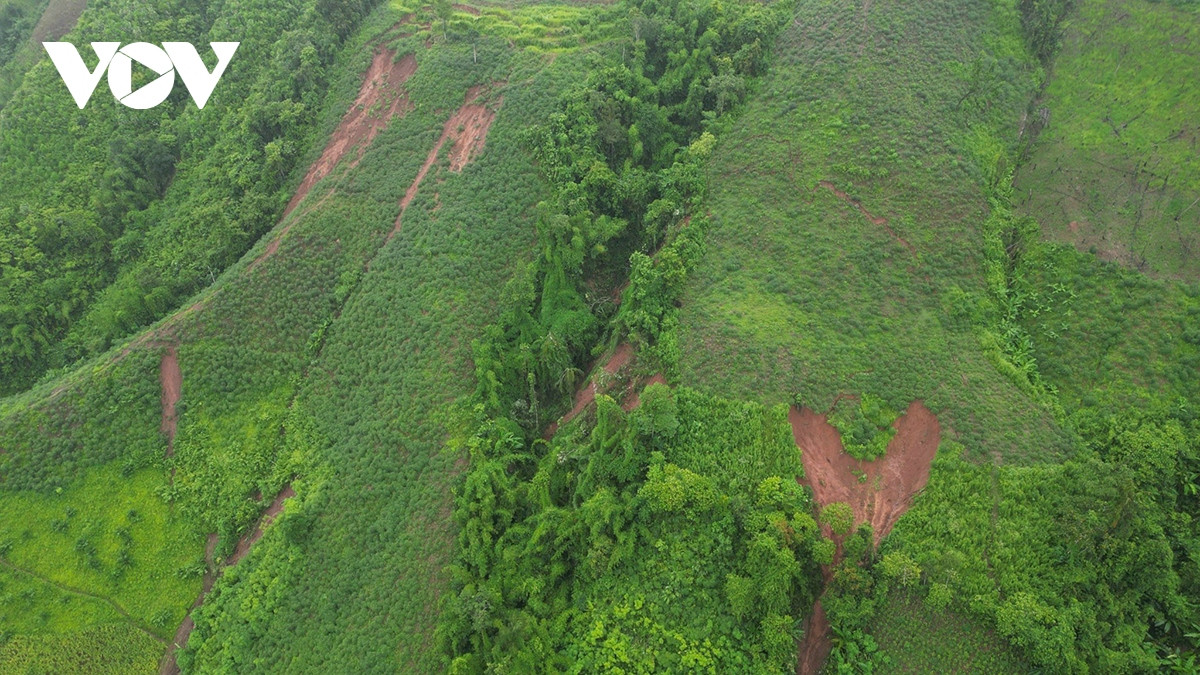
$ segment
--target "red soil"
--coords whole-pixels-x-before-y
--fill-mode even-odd
[[[483,88],[479,86],[468,89],[464,104],[446,123],[440,137],[416,175],[400,202],[400,212],[395,221],[392,232],[388,236],[388,241],[399,231],[404,213],[416,195],[422,182],[430,169],[436,161],[442,147],[448,140],[453,144],[450,156],[450,170],[459,171],[481,150],[488,130],[495,116],[495,111],[475,102]],[[503,103],[501,99],[496,102],[496,109]]]
[[[452,8],[458,11],[460,11],[476,16],[480,16],[480,9],[475,7],[463,4],[459,4],[455,3],[457,4],[452,4]]]
[[[167,437],[167,456],[173,456],[173,442],[176,432],[177,418],[175,408],[181,394],[181,374],[176,349],[172,345],[163,355],[160,363],[161,403],[162,411],[160,429]]]
[[[915,496],[927,483],[931,464],[940,438],[940,428],[936,418],[920,401],[914,401],[893,425],[896,432],[883,457],[869,462],[855,459],[844,452],[838,431],[821,415],[810,410],[793,408],[788,412],[796,444],[801,447],[807,483],[812,488],[815,500],[822,507],[835,502],[847,502],[855,514],[855,527],[862,523],[869,523],[874,531],[876,543],[888,534]],[[866,480],[860,482],[855,472],[866,475]]]
[[[375,137],[386,128],[393,117],[407,112],[411,107],[403,84],[416,72],[417,64],[414,56],[410,54],[398,61],[394,61],[395,51],[381,48],[376,54],[364,77],[358,96],[339,124],[319,158],[314,162],[284,212],[285,217],[305,197],[313,185],[332,171],[351,148],[357,147],[357,154],[349,166],[354,167]]]
[[[940,427],[935,415],[919,401],[914,401],[893,425],[896,431],[883,457],[867,463],[844,453],[840,435],[824,416],[807,409],[790,408],[788,415],[795,441],[800,448],[806,476],[803,483],[810,487],[820,508],[836,502],[849,503],[854,515],[854,527],[867,522],[872,527],[876,544],[889,533],[902,514],[907,510],[914,496],[925,487],[940,438]],[[797,673],[817,673],[830,651],[828,625],[819,601],[814,606],[800,651]],[[838,545],[834,565],[842,558],[841,540],[834,537]],[[827,527],[822,527],[826,536],[833,536]],[[831,570],[825,569],[827,580]],[[861,482],[858,475],[866,476]]]
[[[543,435],[545,439],[551,438],[560,426],[567,423],[593,403],[597,394],[597,385],[590,373],[585,385],[576,393],[574,407],[558,420],[548,426]],[[629,363],[633,355],[633,349],[631,343],[621,343],[603,367],[603,371],[611,375],[616,373]]]
[[[254,530],[241,538],[234,551],[225,561],[226,566],[233,566],[248,553],[252,545],[258,541],[263,535],[264,529],[270,525],[283,510],[285,500],[296,495],[290,484],[282,489],[262,515],[258,524]]]
[[[634,389],[626,398],[622,405],[623,410],[628,412],[640,406],[640,390]],[[666,381],[662,374],[655,374],[646,381],[640,389],[643,390],[653,384],[666,384]]]
[[[896,241],[906,247],[911,253],[916,254],[915,248],[906,240],[898,235],[888,224],[888,219],[875,216],[864,207],[861,203],[856,201],[845,192],[839,189],[832,183],[823,179],[818,185],[827,189],[842,200],[855,207],[871,222],[875,225],[883,227]]]
[[[803,638],[799,650],[796,672],[799,675],[817,675],[821,670],[832,648],[831,633],[831,627],[819,599],[814,604],[812,611],[804,623],[803,630]]]
[[[344,116],[319,157],[310,167],[305,177],[284,210],[281,220],[285,219],[306,196],[314,185],[333,171],[352,148],[358,148],[355,157],[349,162],[348,169],[356,166],[375,137],[386,128],[395,116],[404,114],[412,108],[403,85],[415,72],[417,64],[414,56],[410,54],[398,61],[394,61],[395,51],[380,48],[365,74],[357,98]],[[292,227],[294,220],[284,227],[268,245],[265,251],[250,265],[251,269],[276,252],[282,239]]]
[[[224,568],[215,568],[214,554],[218,539],[218,535],[214,533],[209,535],[206,544],[205,559],[210,569],[204,576],[201,592],[182,622],[166,652],[160,662],[159,675],[177,675],[180,671],[175,660],[175,651],[186,646],[191,633],[195,626],[191,613],[199,607]],[[235,565],[249,551],[251,546],[263,535],[264,529],[272,523],[284,507],[284,500],[296,494],[290,484],[284,487],[263,514],[254,530],[240,539],[234,552],[224,562],[225,566]]]
[[[459,114],[450,122],[456,122],[462,127],[462,131],[455,131],[458,135],[450,153],[450,171],[461,171],[482,149],[489,129],[495,117],[495,112],[482,105],[470,104],[460,109]]]

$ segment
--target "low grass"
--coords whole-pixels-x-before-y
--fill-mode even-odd
[[[1001,373],[979,336],[995,311],[988,308],[981,228],[989,210],[983,192],[1005,168],[999,159],[1016,135],[1016,119],[1035,89],[1040,69],[1025,56],[1015,13],[993,2],[927,2],[862,8],[835,3],[805,2],[781,40],[774,69],[721,138],[709,169],[711,225],[706,256],[690,279],[680,312],[680,383],[768,403],[797,401],[824,413],[839,394],[872,394],[897,411],[919,398],[938,414],[943,427],[975,456],[999,455],[1010,461],[1033,462],[1062,457],[1070,447],[1051,410]],[[989,76],[987,88],[971,78],[979,68]],[[847,194],[845,200],[820,183],[824,180]]]
[[[91,470],[76,484],[49,494],[0,492],[0,544],[4,551],[2,560],[11,572],[24,572],[59,591],[75,597],[74,601],[89,607],[93,600],[103,598],[109,610],[89,619],[89,612],[70,609],[68,617],[48,618],[46,627],[60,633],[87,627],[98,619],[112,619],[111,611],[128,613],[133,623],[165,638],[171,635],[199,590],[202,562],[197,570],[198,549],[185,523],[157,495],[162,485],[162,473],[148,468],[123,476],[118,466],[107,465]],[[3,623],[5,631],[20,632],[34,627],[11,615]],[[37,603],[46,611],[56,610],[55,602]]]
[[[1006,642],[985,625],[970,615],[949,609],[937,610],[929,608],[917,593],[896,589],[891,595],[886,608],[877,615],[871,632],[883,655],[882,664],[877,672],[902,674],[947,673],[1011,674],[1030,673],[1030,666],[1016,656]]]
[[[65,636],[43,635],[14,637],[0,647],[0,671],[7,673],[21,673],[31,675],[128,675],[132,673],[154,673],[162,650],[162,645],[151,637],[120,624],[108,624]]]
[[[1195,65],[1200,56],[1200,4],[1183,2],[1083,0],[1076,14],[1066,24],[1064,44],[1043,97],[1024,125],[1027,139],[1039,130],[1043,109],[1050,122],[1037,136],[1017,178],[1018,195],[1024,211],[1037,218],[1050,238],[1162,278],[1200,280],[1200,161],[1196,155],[1200,141],[1200,93],[1195,86]]]

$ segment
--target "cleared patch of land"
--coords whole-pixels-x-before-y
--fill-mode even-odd
[[[1022,126],[1029,153],[1016,178],[1017,197],[1023,212],[1036,218],[1046,234],[1054,240],[1157,277],[1190,280],[1200,279],[1200,93],[1195,84],[1195,65],[1200,59],[1200,4],[1143,1],[1083,0],[1076,14],[1067,22],[1062,50],[1055,61],[1047,91]]]

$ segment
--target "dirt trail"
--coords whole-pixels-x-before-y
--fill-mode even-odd
[[[886,218],[875,216],[862,205],[861,202],[856,201],[845,192],[839,189],[832,183],[823,179],[818,185],[827,189],[835,195],[847,203],[855,207],[873,224],[884,228],[894,240],[906,247],[915,257],[917,251],[909,242],[899,235],[889,226]]]
[[[179,366],[177,352],[175,346],[170,346],[163,355],[160,364],[160,381],[162,390],[161,399],[161,420],[160,429],[167,437],[167,457],[174,456],[173,442],[176,434],[177,418],[175,407],[181,396],[181,371]]]
[[[293,488],[288,483],[282,489],[262,515],[254,530],[240,538],[234,552],[224,560],[222,567],[217,567],[214,558],[218,537],[215,533],[209,535],[206,545],[205,559],[209,569],[204,576],[202,589],[177,631],[160,662],[158,675],[177,675],[180,671],[175,659],[176,650],[185,646],[195,625],[191,614],[202,605],[205,597],[226,567],[234,565],[249,552],[251,546],[263,536],[264,530],[276,519],[283,509],[285,500],[295,495]]]
[[[456,4],[452,4],[452,8],[458,11],[461,11],[470,14],[474,16],[479,16],[481,12],[479,8],[464,4],[454,3]]]
[[[351,149],[358,148],[355,157],[350,161],[348,168],[355,167],[376,136],[386,128],[395,116],[403,116],[411,107],[404,84],[416,72],[417,64],[414,55],[408,55],[395,62],[395,50],[379,49],[365,74],[357,97],[330,138],[321,155],[311,166],[284,211],[281,220],[285,219],[306,196],[315,184],[332,172]],[[265,251],[250,264],[251,269],[276,252],[282,239],[292,227],[294,220],[284,227],[268,245]]]
[[[925,487],[940,439],[940,426],[935,415],[919,401],[913,401],[892,426],[897,430],[883,457],[867,462],[855,459],[844,452],[839,432],[828,423],[825,416],[808,409],[790,408],[788,416],[796,443],[801,449],[806,478],[801,482],[811,487],[819,508],[838,501],[849,504],[854,514],[854,528],[866,522],[872,527],[876,545],[887,535],[910,505],[912,498]],[[831,649],[828,624],[819,600],[814,606],[800,649],[797,673],[817,673]],[[834,566],[842,560],[841,538],[834,537],[826,526],[822,531],[837,543]],[[827,581],[831,570],[824,569]],[[858,475],[866,476],[861,482]]]
[[[667,384],[663,374],[655,374],[645,381],[640,388],[634,388],[622,403],[622,409],[628,412],[640,406],[640,392],[646,388],[653,384]]]
[[[262,515],[256,528],[250,533],[240,539],[234,551],[223,563],[227,566],[236,565],[249,551],[252,545],[258,541],[263,536],[265,528],[271,524],[283,510],[284,500],[296,495],[290,484],[282,489]]]
[[[819,674],[832,649],[832,642],[831,627],[819,598],[803,625],[803,639],[800,644],[796,671],[797,675],[814,675]]]
[[[551,438],[560,426],[570,421],[594,402],[597,394],[597,384],[595,378],[592,374],[595,370],[594,365],[589,374],[584,387],[577,391],[572,409],[558,420],[550,424],[542,436],[547,439]],[[633,349],[631,344],[626,342],[619,344],[609,359],[603,366],[603,371],[609,375],[614,375],[629,363],[633,356]]]
[[[458,172],[481,150],[489,128],[496,115],[496,111],[476,102],[483,89],[482,85],[468,89],[463,106],[445,123],[442,134],[432,149],[400,202],[400,212],[396,218],[392,232],[388,236],[388,241],[399,231],[405,211],[416,195],[422,182],[430,169],[436,161],[443,145],[449,140],[452,144],[450,156],[450,170]],[[497,110],[502,103],[502,98],[494,104]]]

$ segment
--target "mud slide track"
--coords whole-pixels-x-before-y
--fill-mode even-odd
[[[584,387],[577,391],[572,409],[545,429],[543,436],[547,440],[553,436],[561,425],[565,424],[574,418],[594,402],[597,394],[597,384],[593,375],[596,371],[593,366]],[[621,343],[614,351],[610,358],[602,367],[603,371],[609,375],[614,375],[630,362],[633,356],[633,349],[631,343]]]
[[[796,444],[801,448],[805,477],[801,482],[812,489],[815,500],[820,508],[839,501],[849,504],[853,512],[855,528],[864,523],[871,524],[876,546],[890,531],[928,481],[932,462],[940,441],[940,426],[935,415],[919,401],[913,401],[893,425],[896,431],[883,456],[873,461],[858,460],[845,453],[839,432],[828,422],[825,416],[808,409],[790,408],[788,417]],[[801,675],[819,673],[831,649],[831,631],[819,598],[805,624],[804,637],[799,648],[797,671]],[[834,566],[842,561],[841,541],[834,536],[837,545]],[[823,572],[827,583],[833,569],[825,568]],[[829,529],[823,526],[823,534],[833,536]],[[859,481],[858,475],[865,475],[865,481]]]
[[[891,237],[906,248],[915,256],[917,251],[910,243],[898,234],[889,226],[886,218],[875,216],[863,206],[861,202],[857,201],[832,183],[823,179],[818,185],[825,188],[842,200],[855,207],[873,224],[884,228]]]
[[[254,529],[239,539],[234,551],[219,568],[214,568],[213,556],[217,542],[217,534],[209,535],[205,553],[205,557],[210,569],[205,575],[200,593],[182,622],[160,662],[158,675],[177,675],[180,671],[175,659],[175,651],[186,646],[189,636],[195,626],[192,613],[203,604],[204,598],[226,567],[235,565],[248,553],[252,546],[263,536],[265,528],[273,522],[283,510],[285,500],[296,495],[289,483],[283,487],[263,513]]]
[[[160,429],[167,437],[167,457],[174,455],[173,443],[176,433],[177,420],[176,407],[181,395],[182,378],[176,350],[172,345],[163,355],[160,363],[161,403],[161,418]]]
[[[483,89],[480,85],[468,89],[463,106],[445,123],[442,133],[400,201],[400,211],[388,236],[388,241],[399,231],[405,211],[415,197],[424,179],[436,161],[442,148],[447,141],[452,143],[450,157],[450,171],[460,172],[468,162],[481,151],[489,129],[495,118],[496,111],[476,102]],[[497,110],[502,103],[502,98],[494,104]]]
[[[385,129],[396,116],[402,116],[412,108],[404,85],[417,69],[415,57],[410,54],[395,62],[395,51],[380,48],[375,54],[371,64],[365,74],[357,97],[328,141],[321,155],[311,166],[281,216],[281,222],[304,200],[314,185],[333,171],[351,149],[358,149],[348,168],[356,166],[376,136]],[[294,220],[284,226],[270,242],[264,252],[250,264],[251,270],[276,252],[282,239],[294,225]]]

